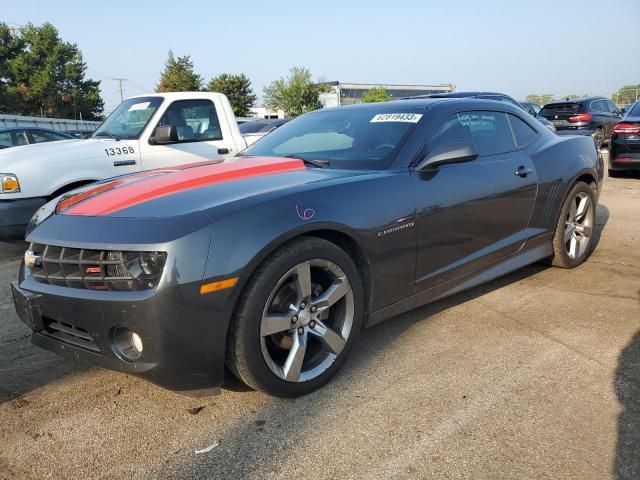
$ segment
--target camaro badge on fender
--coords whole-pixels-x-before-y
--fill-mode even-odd
[[[378,232],[378,237],[381,237],[391,233],[394,233],[404,229],[413,227],[414,226],[414,222],[411,222],[389,228],[382,231]]]

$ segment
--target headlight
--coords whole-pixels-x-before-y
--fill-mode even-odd
[[[10,174],[0,174],[1,180],[1,189],[2,193],[15,193],[20,192],[20,185],[17,176]]]
[[[167,258],[166,252],[144,252],[82,249],[32,243],[25,255],[25,262],[31,275],[36,281],[53,285],[92,290],[123,291],[147,290],[156,287],[161,278]]]

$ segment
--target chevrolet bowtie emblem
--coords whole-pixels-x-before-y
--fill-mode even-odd
[[[42,261],[42,256],[38,255],[34,252],[31,250],[27,250],[24,255],[24,261],[26,266],[31,267],[36,267],[41,265]]]

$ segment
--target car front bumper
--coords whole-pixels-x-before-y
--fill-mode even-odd
[[[0,238],[24,238],[25,231],[30,219],[37,210],[47,202],[47,198],[30,198],[11,200],[0,200]]]
[[[11,284],[14,303],[19,316],[32,332],[32,343],[79,362],[137,375],[162,387],[187,395],[215,394],[223,382],[227,330],[233,309],[233,289],[202,295],[200,291],[211,239],[211,225],[201,219],[194,221],[188,219],[150,220],[135,222],[122,232],[123,224],[129,222],[116,219],[80,218],[70,219],[58,214],[29,234],[28,240],[37,243],[67,247],[121,250],[136,248],[142,251],[166,251],[167,259],[162,276],[155,288],[137,291],[105,291],[54,285],[35,280],[27,266],[21,266],[18,282]],[[141,356],[134,361],[127,360],[118,349],[114,333],[118,327],[137,333],[143,345]],[[165,235],[171,237],[171,227],[182,223],[176,231],[193,230],[189,234],[175,237],[165,243],[148,244],[151,236]],[[136,244],[109,244],[110,236],[137,239]],[[75,244],[58,237],[66,237],[72,224],[77,234]],[[94,243],[102,236],[103,242]],[[152,224],[158,229],[153,233]],[[114,232],[119,225],[120,233]]]
[[[17,312],[22,320],[32,331],[32,344],[80,362],[137,375],[162,387],[188,395],[216,393],[224,378],[224,338],[226,334],[226,323],[215,318],[203,303],[183,301],[199,293],[199,285],[184,286],[150,294],[146,292],[99,292],[46,285],[46,287],[27,276],[19,286],[17,281],[12,284],[12,292]],[[128,361],[120,356],[114,346],[114,328],[125,327],[141,336],[143,346],[142,355],[137,361]]]

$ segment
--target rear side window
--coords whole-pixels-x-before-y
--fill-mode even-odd
[[[601,100],[596,100],[598,101],[593,101],[591,104],[591,108],[596,111],[607,112],[608,112],[608,106],[605,101]]]
[[[447,143],[472,143],[476,148],[481,156],[485,156],[509,152],[515,149],[514,139],[508,122],[506,113],[494,111],[467,111],[448,115],[439,125],[428,141],[428,148],[432,151],[440,145]]]
[[[512,130],[518,148],[523,148],[531,144],[535,140],[538,135],[537,131],[527,123],[515,115],[507,114]]]
[[[608,106],[608,111],[611,113],[618,113],[618,109],[614,103],[608,100],[606,100],[607,108]]]
[[[629,111],[629,113],[635,116],[636,115],[640,115],[640,102],[634,104]]]

